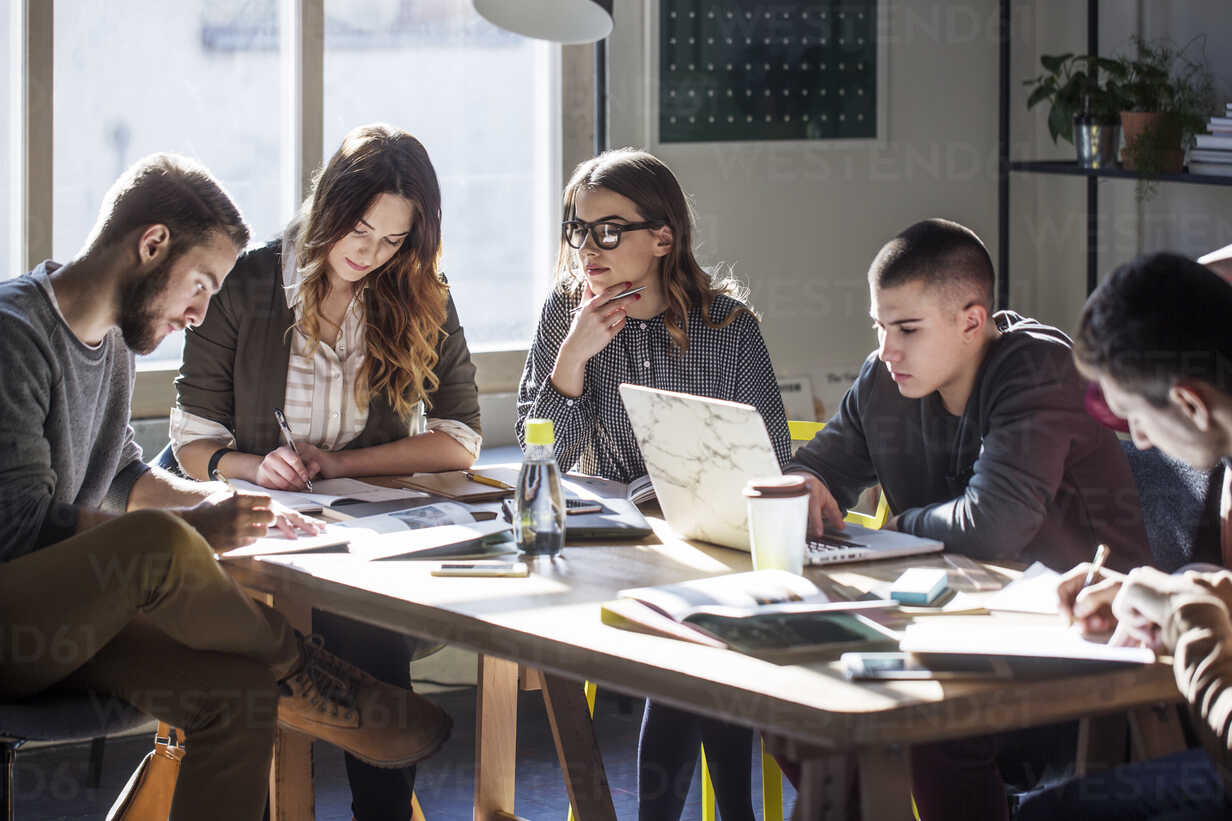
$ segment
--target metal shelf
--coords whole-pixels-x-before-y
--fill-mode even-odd
[[[1076,162],[1064,161],[1011,161],[1009,165],[1010,171],[1019,172],[1068,175],[1077,176],[1117,178],[1158,182],[1170,182],[1191,184],[1232,186],[1232,176],[1183,173],[1177,174],[1163,174],[1151,176],[1119,168],[1094,169],[1079,167]]]

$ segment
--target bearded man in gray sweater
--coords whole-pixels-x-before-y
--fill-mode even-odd
[[[930,219],[910,226],[883,246],[869,267],[870,312],[879,343],[825,428],[799,450],[787,470],[805,473],[811,496],[810,532],[842,528],[842,516],[864,489],[880,483],[892,513],[886,527],[943,541],[947,550],[983,559],[1042,562],[1060,572],[1091,556],[1099,542],[1111,546],[1111,564],[1124,569],[1151,562],[1138,496],[1126,457],[1115,435],[1086,413],[1083,400],[1086,383],[1073,365],[1070,340],[1062,331],[1009,311],[993,312],[994,269],[986,248],[973,231],[949,220]],[[1008,816],[1005,790],[995,765],[997,754],[1021,746],[1022,738],[999,737],[929,745],[912,750],[914,793],[922,819],[996,819]]]
[[[377,682],[296,633],[281,614],[252,601],[222,569],[214,553],[252,542],[274,524],[289,532],[317,527],[292,513],[277,513],[267,495],[231,493],[218,483],[191,483],[144,465],[129,424],[135,353],[151,352],[170,331],[199,323],[250,235],[239,211],[207,170],[182,156],[154,155],[139,161],[112,186],[81,254],[63,265],[48,261],[0,286],[0,495],[7,508],[0,520],[0,697],[15,700],[54,689],[113,695],[185,731],[192,749],[183,760],[170,817],[175,821],[222,818],[256,820],[263,816],[275,723],[327,740],[378,766],[404,767],[434,752],[448,736],[452,722],[440,709],[407,690]]]

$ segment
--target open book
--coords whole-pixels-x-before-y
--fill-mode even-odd
[[[241,491],[265,494],[275,501],[290,509],[303,513],[317,513],[326,508],[334,509],[338,505],[368,502],[381,502],[425,498],[428,494],[411,489],[384,487],[348,478],[314,480],[312,491],[281,491],[263,487],[243,480],[233,479],[230,483]]]
[[[432,558],[494,555],[512,549],[511,526],[491,513],[472,511],[457,503],[443,502],[386,514],[355,519],[342,523],[330,523],[322,534],[291,539],[274,530],[251,545],[234,549],[221,555],[226,558],[320,551],[345,551],[365,560],[401,558]]]
[[[602,605],[601,621],[611,626],[731,649],[771,661],[787,662],[807,657],[819,657],[854,650],[892,649],[897,643],[897,635],[870,617],[895,611],[899,603],[890,600],[833,602],[806,578],[782,570],[765,570],[711,577],[670,585],[622,590],[619,599]]]
[[[653,485],[649,476],[644,474],[628,483],[626,494],[627,499],[637,505],[656,499],[656,495]]]

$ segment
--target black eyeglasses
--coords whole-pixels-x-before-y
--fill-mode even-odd
[[[637,223],[600,222],[590,223],[575,219],[562,222],[563,237],[570,246],[580,250],[585,244],[588,232],[598,247],[605,250],[612,250],[619,245],[624,232],[662,227],[663,222],[649,221]]]

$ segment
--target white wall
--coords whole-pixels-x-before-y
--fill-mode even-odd
[[[724,143],[648,145],[676,172],[698,213],[701,264],[727,261],[749,282],[753,304],[763,315],[763,330],[779,376],[809,375],[828,412],[833,408],[875,342],[869,321],[865,275],[869,261],[883,243],[907,225],[929,216],[945,216],[969,225],[986,240],[995,256],[997,97],[996,3],[991,0],[968,3],[888,3],[886,34],[880,46],[888,50],[887,109],[883,143],[855,143],[841,148],[805,142]],[[654,114],[648,107],[648,47],[644,14],[658,14],[638,0],[617,2],[617,29],[612,41],[611,100],[612,145],[643,145]]]
[[[763,314],[763,330],[780,376],[808,375],[829,413],[875,341],[867,314],[866,267],[879,247],[902,228],[927,216],[949,216],[975,229],[997,259],[997,0],[936,1],[885,0],[887,23],[881,45],[888,57],[885,141],[836,147],[800,142],[653,144],[654,43],[646,15],[658,15],[655,0],[616,0],[616,29],[610,42],[611,145],[644,145],[669,163],[695,201],[702,264],[727,261],[749,282],[755,307]],[[1084,189],[1082,180],[1015,174],[1011,191],[1011,301],[1018,310],[1070,329],[1085,297]],[[1069,144],[1054,149],[1047,135],[1043,111],[1026,112],[1021,80],[1038,72],[1038,54],[1085,48],[1085,4],[1054,0],[1015,3],[1011,74],[1014,158],[1071,157]],[[1208,56],[1218,77],[1232,78],[1232,51],[1218,45],[1232,41],[1232,4],[1210,0],[1138,2],[1103,2],[1102,51],[1110,52],[1126,43],[1140,16],[1147,36],[1168,34],[1183,42],[1194,32],[1209,31]],[[1144,212],[1142,248],[1172,247],[1194,254],[1232,241],[1232,190],[1166,185]],[[1101,239],[1101,270],[1131,257],[1139,248],[1139,231],[1132,182],[1101,182],[1106,230]]]

